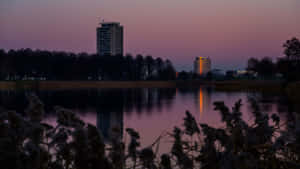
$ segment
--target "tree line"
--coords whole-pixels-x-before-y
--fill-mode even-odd
[[[300,71],[300,40],[295,37],[291,39],[286,41],[283,45],[284,51],[284,57],[281,57],[274,61],[269,57],[265,57],[261,59],[254,58],[250,58],[248,61],[247,69],[253,71],[257,72],[259,76],[266,77],[270,77],[276,75],[280,75],[285,79],[289,81],[293,81],[300,80],[300,75],[299,77]]]
[[[79,54],[63,52],[57,52],[26,49],[4,51],[0,49],[0,80],[22,80],[30,78],[41,78],[49,80],[168,80],[175,79],[176,73],[171,61],[160,58],[154,58],[150,56],[137,55],[136,58],[129,54],[125,56],[100,56],[96,54],[79,53]]]

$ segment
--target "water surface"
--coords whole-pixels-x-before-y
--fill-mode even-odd
[[[53,108],[57,105],[73,110],[77,114],[86,122],[96,125],[102,133],[106,141],[109,142],[109,133],[113,127],[118,127],[123,129],[123,139],[129,140],[124,131],[127,127],[136,129],[140,133],[142,146],[150,145],[159,135],[165,132],[171,132],[174,126],[182,126],[185,113],[188,109],[193,114],[199,123],[206,123],[212,126],[219,127],[223,126],[219,113],[215,111],[213,103],[216,101],[224,101],[227,106],[232,107],[237,100],[242,99],[242,105],[243,118],[248,121],[252,120],[251,110],[252,110],[249,100],[253,99],[257,100],[262,111],[270,114],[275,113],[279,114],[284,119],[286,114],[292,110],[292,106],[284,95],[280,94],[267,94],[255,92],[237,92],[215,91],[213,88],[205,87],[189,89],[166,88],[112,89],[69,90],[45,91],[0,91],[0,106],[4,109],[16,110],[24,115],[24,110],[27,106],[26,95],[33,92],[37,94],[44,103],[46,111],[45,121],[52,124],[56,124],[55,114]],[[161,141],[162,149],[166,150],[170,148],[169,143],[170,139],[164,139]]]

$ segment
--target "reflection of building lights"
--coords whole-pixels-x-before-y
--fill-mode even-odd
[[[202,116],[203,112],[203,92],[202,88],[199,88],[199,106],[200,118]]]

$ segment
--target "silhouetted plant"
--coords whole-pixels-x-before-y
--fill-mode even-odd
[[[161,137],[151,145],[140,149],[139,133],[129,127],[126,131],[130,137],[130,143],[126,146],[121,137],[122,132],[117,128],[113,129],[112,138],[109,144],[104,143],[101,133],[96,127],[81,120],[71,111],[60,107],[54,108],[57,115],[57,124],[52,126],[42,121],[44,106],[36,96],[32,95],[29,99],[29,104],[24,117],[14,111],[0,112],[0,164],[7,169],[109,169],[131,168],[164,169],[174,169],[178,168],[187,169],[197,168],[206,169],[233,169],[237,168],[250,169],[296,169],[300,167],[300,114],[294,114],[292,118],[283,123],[276,114],[269,116],[261,111],[255,101],[251,101],[253,112],[254,120],[250,122],[243,121],[241,109],[242,101],[237,101],[231,110],[222,102],[214,102],[215,110],[220,111],[224,128],[215,128],[206,124],[198,124],[192,114],[187,111],[184,119],[183,128],[175,127],[173,131],[169,136],[173,140],[170,152],[165,152],[159,157],[157,153],[153,151],[153,147],[158,144]]]

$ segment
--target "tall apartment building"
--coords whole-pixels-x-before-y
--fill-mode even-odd
[[[205,76],[211,69],[211,62],[210,58],[206,57],[196,57],[195,61],[194,62],[194,73],[196,73],[196,74]]]
[[[119,25],[121,24],[117,22],[101,22],[101,27],[98,27],[97,30],[97,53],[102,56],[107,55],[123,55],[123,26]]]

